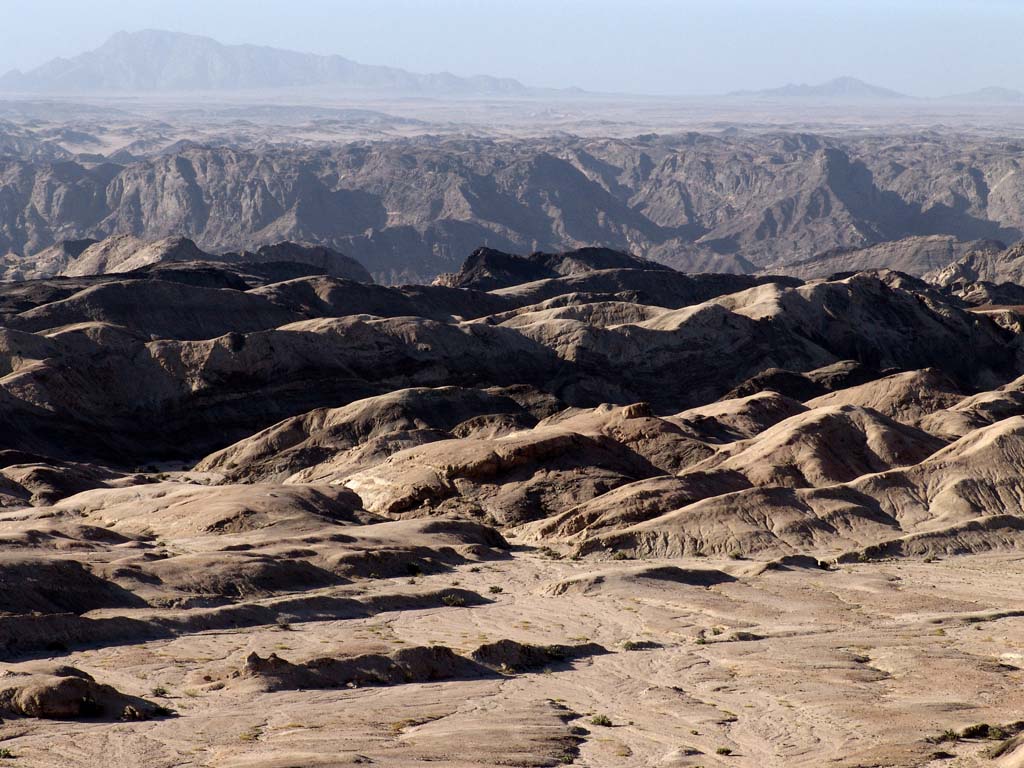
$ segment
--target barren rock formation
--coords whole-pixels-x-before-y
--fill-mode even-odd
[[[785,273],[805,279],[824,278],[840,273],[880,269],[891,269],[917,276],[921,276],[939,271],[958,261],[967,254],[974,254],[973,258],[980,258],[982,254],[998,253],[1006,249],[1005,244],[997,241],[962,241],[951,235],[932,235],[911,237],[879,243],[860,248],[847,247],[823,252],[805,260],[786,265]]]
[[[1019,243],[1005,250],[988,249],[973,250],[945,267],[925,275],[927,279],[943,287],[953,286],[958,283],[971,283],[982,281],[993,283],[1013,283],[1020,284],[1024,279],[1024,245]]]
[[[79,276],[127,272],[156,263],[201,260],[206,256],[192,241],[182,237],[171,237],[152,242],[147,242],[131,235],[124,235],[105,239],[85,248],[78,256],[71,260],[56,274],[68,276]]]
[[[479,251],[449,285],[387,287],[335,276],[332,252],[277,246],[258,255],[151,257],[126,240],[92,246],[101,273],[0,285],[0,714],[9,719],[2,754],[44,768],[103,765],[114,747],[149,766],[202,761],[227,768],[347,765],[798,765],[929,765],[941,747],[967,762],[990,740],[1010,760],[1024,704],[1019,682],[1020,550],[1024,541],[1024,323],[1009,309],[978,308],[954,291],[888,269],[814,281],[737,275],[687,275],[610,250],[517,256]]]
[[[72,667],[59,666],[51,669],[41,669],[28,673],[8,671],[0,681],[0,710],[7,716],[22,716],[35,718],[64,719],[104,717],[125,720],[145,720],[161,713],[160,707],[143,699],[122,694],[111,686],[97,683],[89,674]]]
[[[748,440],[739,441],[723,449],[694,467],[689,471],[739,473],[753,485],[788,487],[827,486],[852,480],[864,475],[919,463],[944,446],[944,442],[918,430],[901,425],[870,409],[849,405],[818,407],[780,422]]]
[[[920,424],[927,416],[941,410],[953,407],[963,399],[963,395],[949,378],[936,369],[924,369],[889,375],[863,384],[842,389],[807,401],[807,406],[813,408],[847,405],[852,405],[870,408],[903,423],[913,425]]]
[[[461,257],[482,245],[508,252],[556,252],[588,246],[612,247],[689,271],[780,272],[795,263],[795,274],[821,276],[836,272],[885,266],[915,272],[941,267],[960,256],[958,243],[985,239],[1013,243],[1024,234],[1024,183],[1013,142],[959,135],[908,135],[896,141],[883,133],[837,138],[801,133],[681,134],[623,139],[559,137],[509,141],[459,137],[331,144],[310,148],[258,141],[247,147],[219,146],[235,137],[231,134],[207,147],[169,141],[110,158],[67,159],[27,152],[0,162],[0,179],[8,200],[0,220],[0,254],[11,253],[3,272],[37,276],[30,258],[61,241],[129,234],[151,240],[182,233],[208,252],[251,250],[277,240],[309,240],[356,258],[383,283],[426,281],[458,269]],[[928,240],[821,259],[818,254],[928,236],[943,238],[934,245]],[[46,262],[63,259],[47,250]]]
[[[564,254],[550,254],[539,252],[522,257],[488,248],[479,248],[471,254],[459,272],[441,275],[435,280],[435,284],[449,287],[468,288],[488,291],[546,279],[614,269],[671,270],[658,263],[636,258],[622,252],[600,248],[586,248]]]

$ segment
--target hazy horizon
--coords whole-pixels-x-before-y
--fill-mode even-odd
[[[1005,0],[908,0],[820,3],[798,0],[767,4],[750,0],[692,1],[638,0],[627,9],[612,0],[564,0],[556,5],[533,0],[511,3],[476,0],[378,0],[372,4],[342,0],[270,0],[259,6],[236,0],[215,3],[183,0],[172,5],[140,0],[129,7],[114,0],[97,0],[87,6],[65,0],[42,0],[31,5],[2,0],[8,28],[16,33],[0,47],[0,71],[28,70],[58,56],[71,57],[96,47],[120,30],[163,29],[209,36],[227,44],[248,43],[322,54],[338,54],[362,63],[387,65],[422,73],[448,71],[458,75],[484,74],[518,79],[527,85],[558,88],[576,86],[591,91],[676,95],[703,95],[775,87],[790,83],[818,83],[845,75],[915,96],[943,96],[991,86],[1024,90],[1024,62],[1016,53],[1024,7]]]

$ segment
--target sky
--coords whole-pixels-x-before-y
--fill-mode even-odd
[[[339,54],[366,64],[383,64],[420,72],[449,71],[459,75],[485,74],[516,78],[531,86],[576,87],[602,92],[695,95],[774,87],[791,82],[815,83],[847,75],[918,96],[947,95],[989,86],[1024,89],[1024,57],[1020,53],[1024,0],[501,0],[0,0],[0,73],[12,68],[29,69],[57,56],[71,56],[96,47],[116,31],[154,28],[208,35],[226,43],[253,43],[326,54]]]

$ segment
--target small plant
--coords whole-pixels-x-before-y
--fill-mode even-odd
[[[465,598],[459,595],[453,594],[447,594],[442,597],[442,603],[447,606],[452,607],[463,607],[467,604]]]
[[[716,754],[724,756],[728,756],[732,754],[733,750],[728,747],[718,747],[716,750]]]
[[[489,587],[489,592],[492,594],[499,594],[503,592],[503,588],[501,586],[493,585]]]
[[[468,570],[472,573],[477,573],[481,572],[481,568],[478,566],[473,566]]]
[[[753,633],[742,631],[736,631],[731,635],[731,640],[736,641],[755,641],[765,639],[761,636]]]
[[[160,697],[164,698],[168,696],[169,692],[165,687],[161,686],[157,686],[152,689],[151,694],[156,697]]]
[[[159,717],[169,717],[175,714],[174,710],[168,707],[162,705],[158,705],[153,708],[152,712],[154,716]]]
[[[621,551],[617,551],[613,556],[612,559],[616,561],[622,561],[631,559],[627,553]]]
[[[725,630],[721,627],[716,626],[711,629],[712,634],[716,636],[721,635],[724,631]]]
[[[960,740],[960,735],[956,730],[948,729],[939,735],[926,738],[927,743],[938,744],[948,742],[956,742]]]
[[[592,717],[590,721],[592,725],[596,726],[605,727],[612,727],[613,724],[610,718],[606,715],[602,714],[599,714]]]
[[[0,748],[0,759],[16,759],[15,755],[10,749],[6,748]]]
[[[1018,722],[1002,726],[982,723],[969,726],[962,730],[958,736],[962,739],[985,739],[997,741],[1004,741],[1019,732],[1024,723]]]
[[[966,727],[960,733],[960,738],[971,739],[988,738],[992,728],[987,723],[982,723]]]
[[[283,617],[278,617],[276,620],[276,625],[278,630],[283,631],[292,631],[293,628],[290,622]]]
[[[408,728],[416,727],[430,722],[437,718],[425,717],[419,717],[415,718],[410,718],[395,722],[390,724],[390,730],[395,733],[399,733]]]
[[[247,742],[256,742],[262,734],[262,727],[258,726],[253,726],[253,727],[244,732],[239,735],[239,740]]]
[[[630,651],[638,649],[639,644],[633,641],[625,641],[622,645],[623,651]]]
[[[547,546],[543,546],[538,549],[538,553],[550,559],[557,560],[563,559],[563,556],[558,552]]]
[[[733,560],[740,560],[744,559],[742,553],[736,550],[734,550],[728,553],[728,557]]]

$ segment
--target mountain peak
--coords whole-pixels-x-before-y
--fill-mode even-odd
[[[757,91],[739,91],[728,95],[751,98],[779,100],[836,101],[886,101],[911,99],[907,95],[869,83],[851,76],[842,76],[818,84],[792,83],[776,88]]]
[[[229,45],[205,36],[155,29],[117,32],[99,47],[70,58],[58,58],[27,72],[12,71],[0,78],[0,91],[67,93],[114,92],[257,90],[316,86],[343,90],[376,91],[391,93],[468,95],[523,94],[530,90],[514,79],[483,76],[460,77],[449,74],[419,74],[392,67],[363,65],[338,55],[327,56],[252,45]]]

